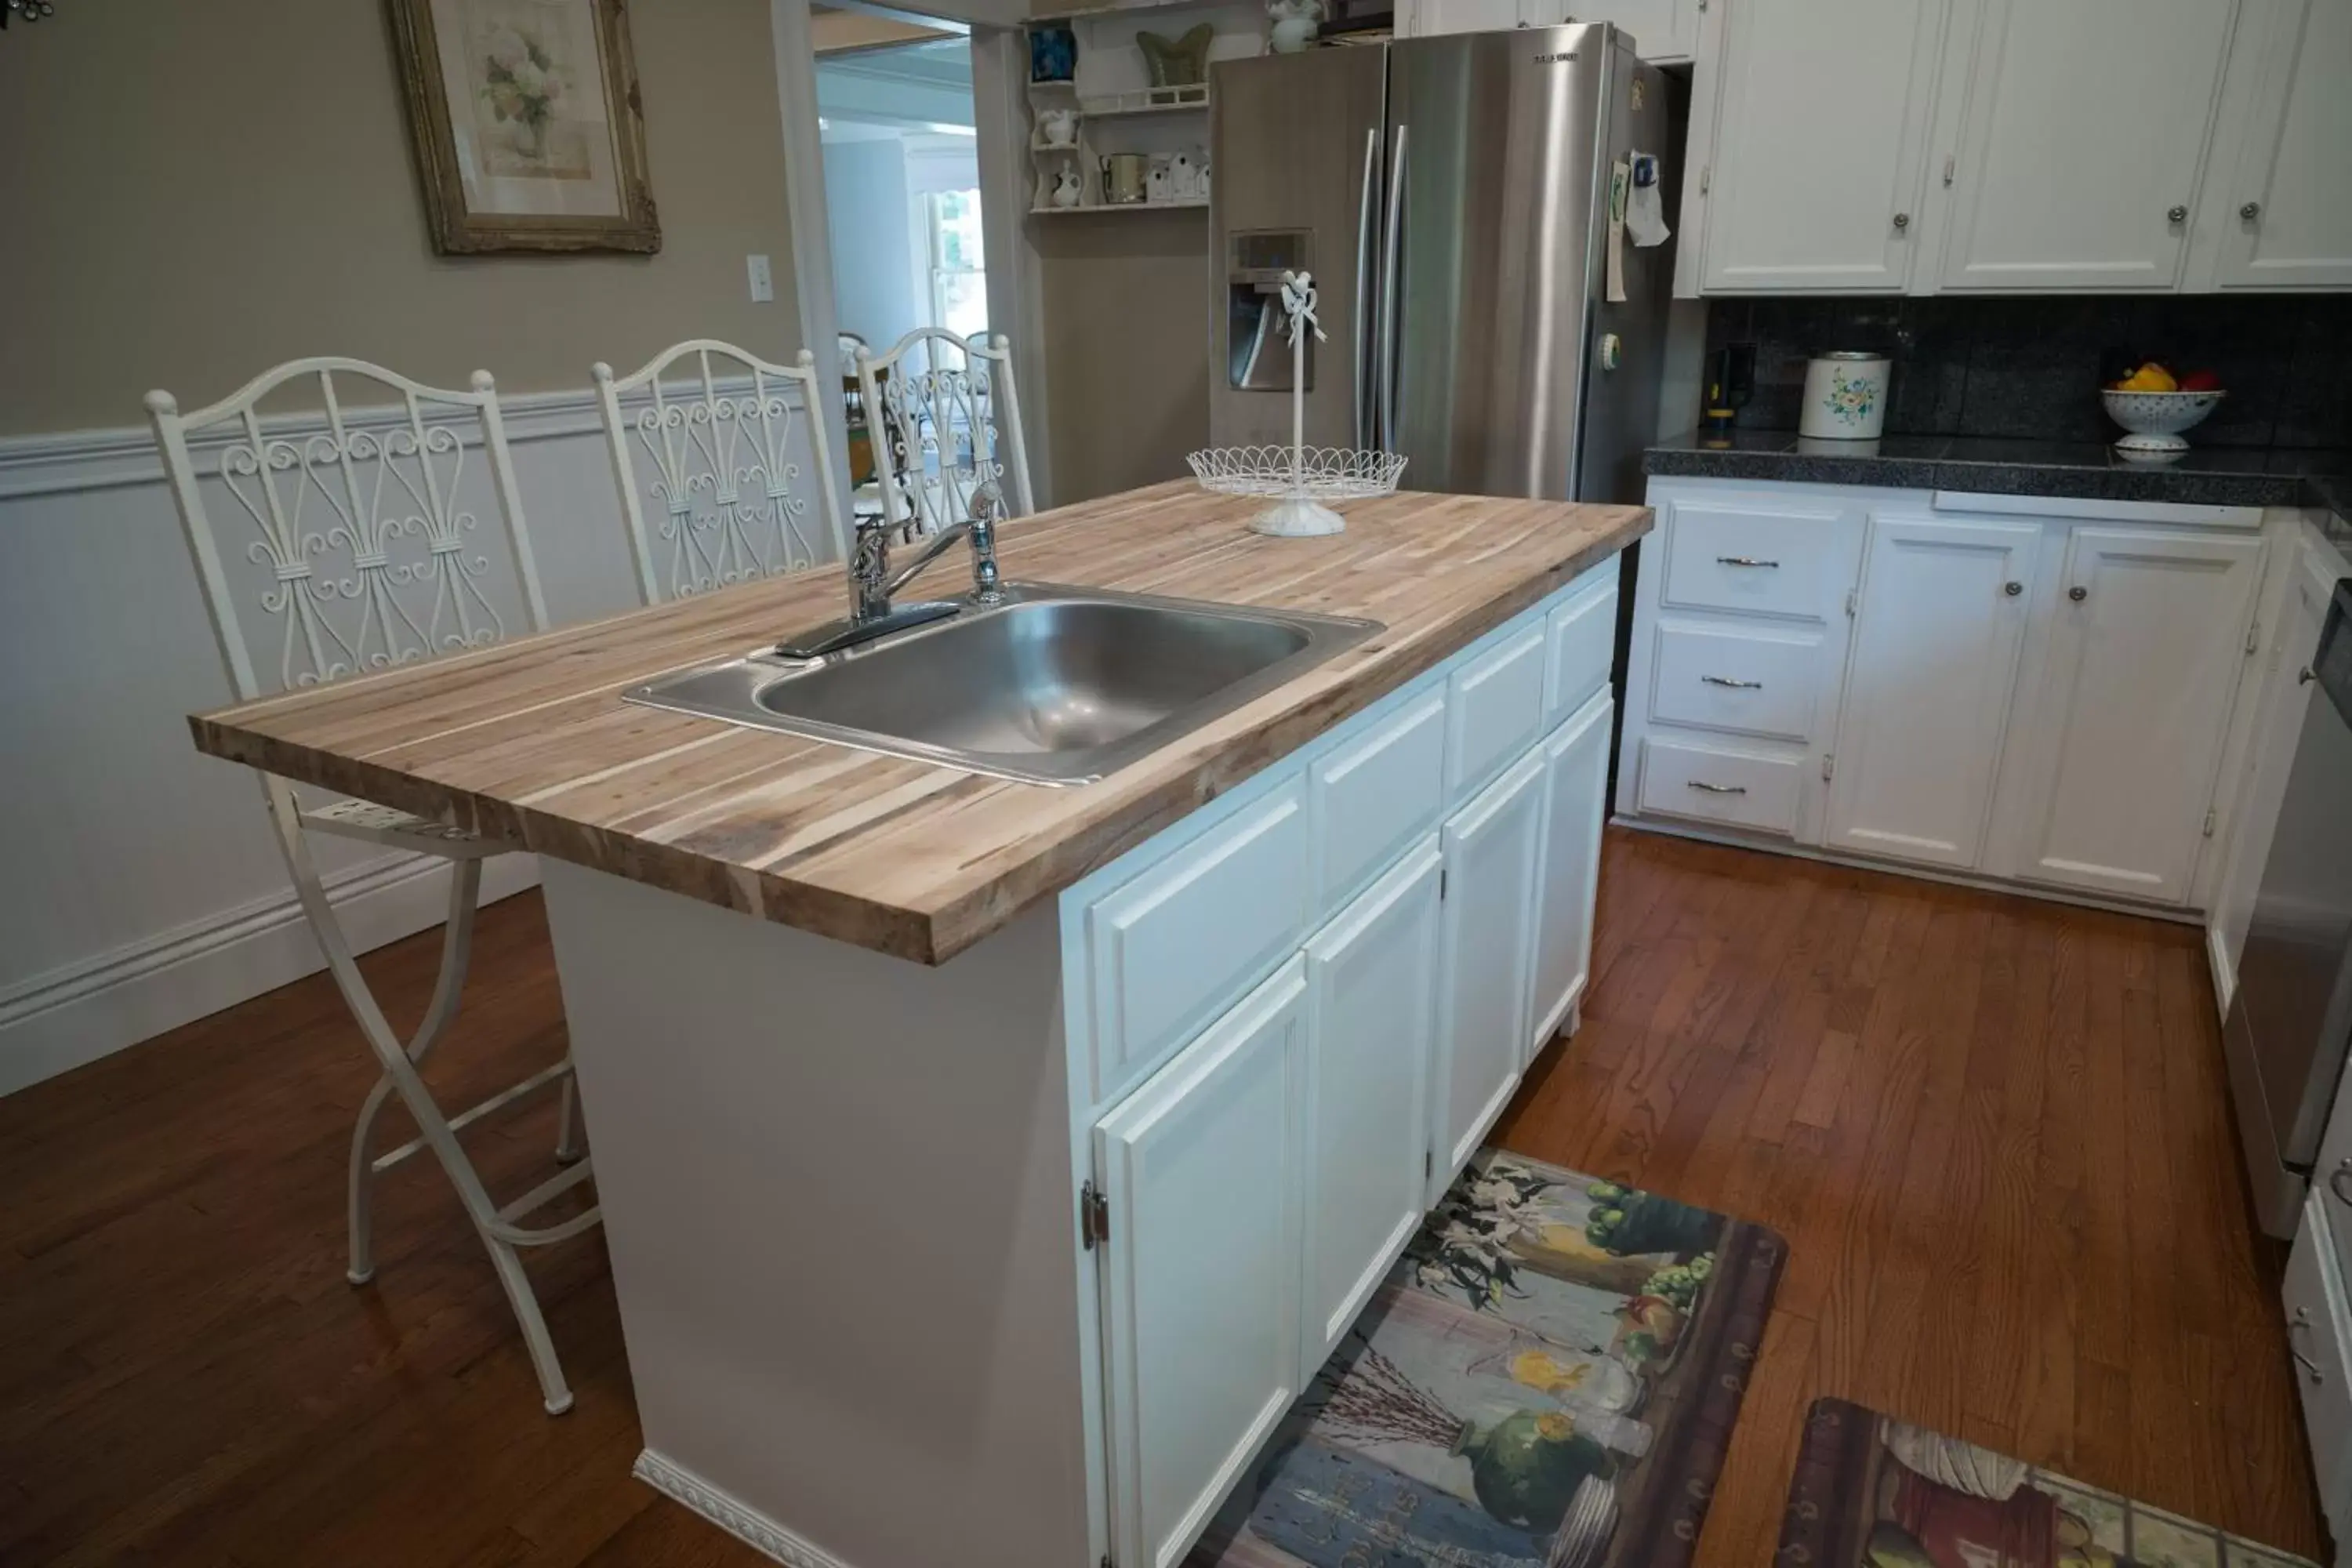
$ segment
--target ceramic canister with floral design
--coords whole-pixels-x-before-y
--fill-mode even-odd
[[[1883,429],[1890,365],[1885,355],[1861,352],[1844,351],[1823,353],[1810,360],[1805,381],[1799,430],[1804,437],[1864,440],[1879,438]]]

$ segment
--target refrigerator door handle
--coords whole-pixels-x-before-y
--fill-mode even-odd
[[[1374,445],[1368,421],[1370,402],[1368,386],[1368,342],[1373,331],[1377,310],[1372,297],[1375,194],[1380,160],[1380,129],[1368,128],[1361,184],[1357,237],[1357,266],[1355,278],[1353,415],[1352,444],[1360,449]]]
[[[1396,402],[1400,356],[1397,341],[1397,319],[1399,310],[1402,210],[1403,202],[1408,127],[1397,124],[1388,194],[1381,289],[1381,321],[1375,374],[1378,387],[1379,427],[1374,445],[1393,451],[1396,438]]]

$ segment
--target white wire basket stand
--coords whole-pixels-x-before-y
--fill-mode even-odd
[[[1202,488],[1213,493],[1275,500],[1278,503],[1251,521],[1253,531],[1277,537],[1311,537],[1342,532],[1345,520],[1327,503],[1382,496],[1394,492],[1408,459],[1386,451],[1305,446],[1303,437],[1306,342],[1308,331],[1319,341],[1327,338],[1314,316],[1315,291],[1310,273],[1285,272],[1282,290],[1286,329],[1292,347],[1292,439],[1289,444],[1212,447],[1190,454],[1187,461]]]

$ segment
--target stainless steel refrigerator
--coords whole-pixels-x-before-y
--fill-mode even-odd
[[[1638,152],[1657,156],[1662,209],[1672,223],[1683,118],[1668,78],[1635,58],[1631,38],[1606,23],[1433,37],[1218,62],[1212,74],[1211,437],[1218,446],[1289,440],[1291,352],[1280,331],[1279,280],[1286,268],[1313,273],[1325,339],[1310,347],[1305,433],[1309,444],[1384,447],[1408,457],[1402,485],[1423,490],[1600,500],[1639,500],[1641,450],[1654,432],[1673,246],[1616,241],[1620,300],[1610,298],[1612,167]]]

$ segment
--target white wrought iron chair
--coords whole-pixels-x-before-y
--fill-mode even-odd
[[[823,537],[837,559],[847,559],[835,476],[818,410],[824,393],[810,353],[802,350],[796,366],[785,367],[716,340],[688,340],[666,350],[631,375],[617,378],[606,363],[593,366],[615,482],[645,597],[650,603],[813,566],[822,558],[807,519],[808,500],[795,489],[803,469],[792,452],[795,431],[804,431],[823,506]],[[629,437],[632,428],[653,472],[641,498]],[[651,536],[645,517],[646,499],[664,510]],[[674,365],[691,359],[691,374],[664,379]],[[656,563],[655,535],[665,560]]]
[[[509,630],[489,592],[497,588],[461,485],[472,450],[456,418],[477,426],[525,620],[534,633],[549,624],[491,376],[478,371],[467,392],[435,389],[358,359],[316,356],[275,366],[223,400],[183,415],[169,392],[152,391],[144,399],[219,646],[239,700],[268,695],[240,616],[238,586],[263,616],[279,621],[276,690],[301,689],[499,641]],[[288,781],[262,773],[265,798],[299,898],[338,985],[382,1071],[360,1109],[348,1169],[349,1280],[363,1286],[375,1273],[371,1212],[373,1178],[427,1149],[438,1159],[482,1240],[524,1335],[549,1414],[562,1414],[573,1402],[518,1251],[573,1237],[600,1223],[597,1206],[537,1228],[522,1221],[593,1174],[575,1143],[575,1089],[570,1056],[456,1116],[445,1116],[417,1072],[453,1019],[467,974],[482,861],[506,847],[466,831],[356,799],[306,808]],[[323,887],[307,839],[312,833],[379,844],[449,860],[452,871],[437,982],[416,1033],[403,1043],[373,997]],[[561,1084],[556,1174],[504,1205],[492,1199],[456,1135],[475,1121],[550,1084]],[[420,1131],[384,1154],[370,1154],[374,1122],[390,1095],[399,1095]],[[278,390],[316,384],[317,410],[262,418],[256,406]],[[254,535],[240,551],[214,527],[205,498],[211,489]],[[363,386],[362,405],[345,405],[337,381]]]
[[[1022,437],[1009,341],[999,333],[979,349],[944,330],[919,327],[879,355],[861,351],[856,361],[862,395],[876,437],[877,465],[888,523],[909,538],[932,533],[966,517],[972,493],[984,480],[997,480],[1011,516],[1026,515],[1034,506]]]

